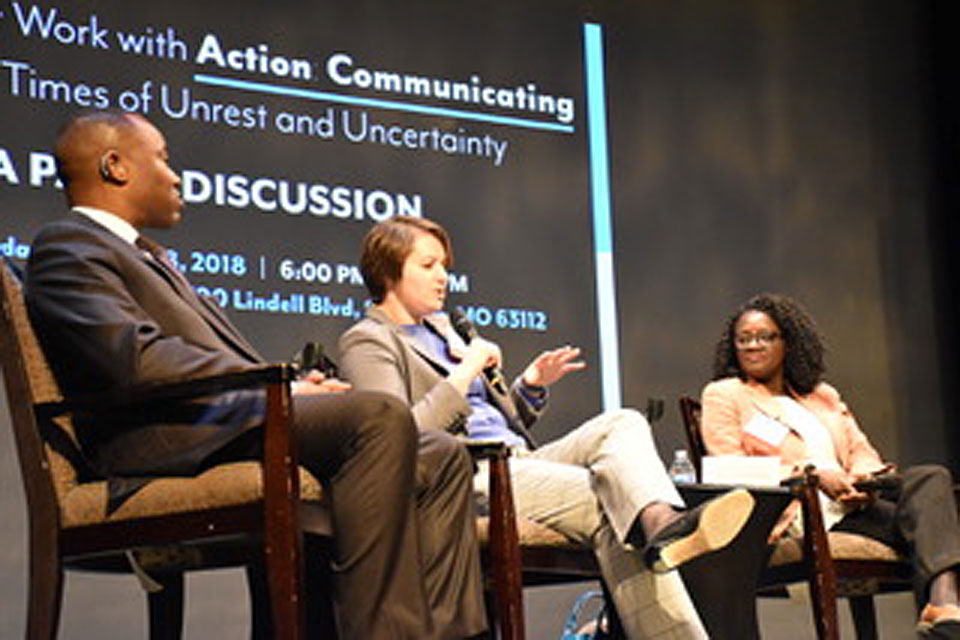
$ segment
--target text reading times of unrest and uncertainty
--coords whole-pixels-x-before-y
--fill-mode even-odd
[[[208,32],[202,36],[194,54],[185,40],[178,35],[175,27],[156,28],[149,26],[137,31],[115,31],[103,25],[95,13],[78,22],[65,18],[56,7],[44,8],[11,1],[12,15],[22,37],[34,37],[64,45],[84,46],[102,50],[118,50],[126,54],[193,62],[200,67],[298,81],[329,83],[337,87],[359,89],[380,94],[433,100],[445,103],[494,108],[519,113],[551,117],[564,124],[571,124],[575,117],[575,102],[572,97],[542,92],[533,80],[509,86],[498,86],[486,83],[478,73],[468,73],[455,79],[369,67],[356,63],[353,54],[342,51],[330,53],[320,65],[308,58],[287,56],[274,52],[266,42],[236,47],[224,46],[219,35]]]

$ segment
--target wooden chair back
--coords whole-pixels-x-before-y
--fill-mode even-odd
[[[706,447],[699,427],[701,419],[701,407],[699,402],[690,397],[682,396],[678,400],[685,435],[688,446],[688,456],[696,471],[697,482],[702,482],[702,460],[706,452]]]
[[[0,274],[2,293],[0,316],[0,354],[17,452],[27,503],[31,514],[41,515],[44,522],[59,523],[58,495],[65,493],[76,480],[78,473],[70,458],[51,448],[40,435],[35,406],[41,403],[61,401],[62,396],[42,353],[28,320],[17,278],[4,265]],[[51,427],[61,430],[64,442],[75,442],[69,417],[57,420]]]

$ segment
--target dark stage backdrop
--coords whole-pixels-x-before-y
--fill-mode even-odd
[[[145,115],[165,133],[186,203],[183,224],[157,238],[172,249],[190,279],[219,302],[268,359],[288,358],[309,338],[335,349],[336,337],[362,314],[367,297],[356,265],[361,238],[374,222],[396,215],[428,216],[447,226],[453,235],[456,263],[451,281],[451,304],[465,306],[480,330],[503,344],[515,369],[556,336],[581,344],[595,358],[593,271],[583,90],[582,20],[571,9],[547,12],[532,5],[470,12],[462,6],[436,3],[421,10],[378,2],[236,4],[226,17],[221,8],[195,3],[166,3],[131,11],[125,2],[44,4],[10,2],[2,22],[4,128],[0,186],[5,212],[0,233],[13,254],[22,256],[37,226],[64,213],[48,149],[60,120],[80,106],[116,106]],[[590,372],[562,408],[583,415],[599,408],[596,376]]]
[[[944,230],[955,217],[945,193],[956,180],[956,110],[945,115],[945,98],[956,106],[952,79],[941,70],[947,46],[932,30],[943,16],[937,3],[881,2],[795,3],[758,1],[725,3],[617,3],[608,29],[611,140],[618,287],[626,404],[641,404],[649,394],[668,398],[671,408],[678,393],[697,393],[710,374],[713,349],[727,314],[756,291],[780,291],[803,301],[827,339],[828,379],[837,387],[882,454],[903,464],[934,460],[957,467],[954,285],[950,274],[956,243]],[[680,444],[678,421],[664,430]]]
[[[583,346],[589,371],[557,386],[541,435],[558,436],[621,393],[624,405],[643,407],[651,396],[666,399],[666,417],[655,427],[663,456],[682,444],[675,402],[679,394],[697,394],[708,377],[713,344],[727,313],[752,293],[771,289],[798,297],[816,317],[829,343],[830,375],[880,450],[902,464],[934,459],[958,467],[951,415],[955,414],[955,298],[943,267],[955,259],[946,233],[956,139],[938,135],[953,122],[955,109],[944,108],[944,47],[932,5],[910,2],[645,2],[411,2],[358,1],[197,3],[59,2],[0,1],[0,251],[22,265],[37,227],[65,211],[52,171],[50,146],[59,122],[82,106],[118,106],[147,115],[166,135],[187,203],[182,226],[156,236],[173,249],[191,280],[215,297],[268,359],[287,359],[308,339],[328,345],[361,314],[366,298],[356,267],[360,239],[373,222],[394,215],[420,215],[438,220],[453,232],[456,261],[449,300],[468,309],[483,334],[503,345],[511,374],[544,348],[567,342]],[[610,259],[607,235],[595,242],[597,182],[591,182],[584,23],[600,24],[605,55],[613,257],[620,366],[602,383],[600,349],[611,344],[609,322],[602,341],[597,279]],[[5,405],[0,410],[0,583],[0,638],[22,636],[25,536],[23,502]],[[144,617],[139,594],[118,580],[83,577],[69,580],[62,638],[95,638],[111,625],[121,637],[139,637]],[[243,637],[246,602],[239,575],[193,593],[187,637]],[[556,637],[562,616],[531,619],[531,638]]]

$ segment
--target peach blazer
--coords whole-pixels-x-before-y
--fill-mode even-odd
[[[759,447],[764,444],[743,430],[756,413],[762,413],[786,426],[789,430],[779,447],[782,475],[786,477],[802,469],[808,458],[806,444],[784,413],[781,403],[764,386],[748,384],[735,376],[708,383],[701,395],[702,409],[701,429],[708,455],[769,455]],[[828,384],[820,383],[809,395],[793,397],[803,406],[813,413],[830,433],[839,463],[849,474],[864,474],[880,471],[885,465],[879,454],[872,446],[836,390]],[[795,501],[784,513],[770,535],[770,541],[776,540],[787,529],[797,513],[799,504]]]
[[[743,429],[757,412],[762,413],[791,429],[780,445],[779,455],[786,472],[802,467],[808,457],[805,443],[784,413],[780,403],[765,387],[747,384],[739,378],[731,377],[709,383],[702,392],[702,420],[701,427],[708,454],[756,455],[761,453],[757,444]],[[813,413],[830,433],[839,463],[849,474],[864,474],[878,471],[885,466],[880,456],[870,443],[836,390],[827,383],[820,383],[809,395],[794,397],[799,403]]]

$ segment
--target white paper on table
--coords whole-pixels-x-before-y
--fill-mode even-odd
[[[780,458],[776,456],[750,456],[723,455],[719,456],[705,456],[702,460],[702,477],[704,483],[717,484],[758,486],[778,486],[780,481]]]

